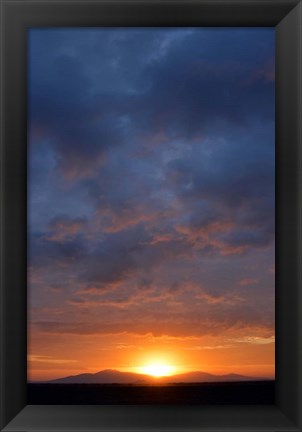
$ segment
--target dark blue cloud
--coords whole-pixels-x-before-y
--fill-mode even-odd
[[[137,140],[139,133],[154,135],[157,129],[162,129],[169,138],[180,137],[187,139],[195,135],[204,134],[211,126],[223,132],[223,127],[216,122],[229,123],[242,128],[246,122],[272,119],[274,114],[274,83],[260,73],[268,58],[274,58],[272,31],[251,29],[230,31],[226,29],[204,30],[135,30],[115,29],[117,30],[75,31],[32,30],[30,44],[29,105],[32,128],[39,131],[50,139],[58,157],[58,163],[68,172],[68,165],[73,165],[73,175],[78,175],[86,169],[82,165],[90,165],[95,169],[95,161],[100,163],[107,150],[119,144],[126,146],[130,140]]]

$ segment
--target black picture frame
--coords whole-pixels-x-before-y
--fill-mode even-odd
[[[239,430],[248,431],[301,431],[301,358],[302,354],[301,335],[301,157],[302,75],[301,56],[302,6],[300,0],[160,0],[117,0],[104,1],[98,0],[1,0],[1,223],[1,431],[93,431],[178,431],[182,430],[223,431]],[[29,27],[54,27],[58,26],[275,26],[276,43],[276,304],[276,405],[257,406],[146,406],[44,406],[26,405],[27,351],[26,328],[27,324],[26,265],[27,196],[26,89],[27,42],[26,33]]]

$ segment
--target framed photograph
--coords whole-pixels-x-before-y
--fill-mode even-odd
[[[301,114],[301,47],[302,1],[127,1],[61,1],[1,0],[1,431],[62,430],[256,430],[301,431]]]

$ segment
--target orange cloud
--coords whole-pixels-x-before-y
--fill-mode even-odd
[[[45,236],[45,240],[56,242],[61,242],[67,239],[73,239],[78,233],[83,231],[87,224],[87,222],[85,219],[81,218],[72,219],[67,217],[61,216],[63,217],[58,217],[51,221],[50,225],[51,233]]]

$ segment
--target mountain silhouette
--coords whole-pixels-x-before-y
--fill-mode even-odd
[[[108,369],[95,373],[96,374],[87,373],[73,376],[69,376],[62,378],[49,381],[49,382],[54,383],[88,383],[92,384],[97,383],[103,384],[116,383],[128,384],[133,383],[137,383],[149,381],[151,377],[147,375],[138,374],[129,372],[121,372],[117,370],[112,370]]]
[[[152,384],[156,383],[163,384],[190,383],[213,382],[225,382],[252,381],[262,379],[260,378],[250,377],[236,374],[216,375],[200,371],[196,371],[179,374],[177,374],[170,376],[154,377],[149,375],[129,372],[123,372],[116,370],[107,369],[93,374],[87,373],[71,376],[61,378],[49,381],[49,383],[68,384],[145,384]]]

